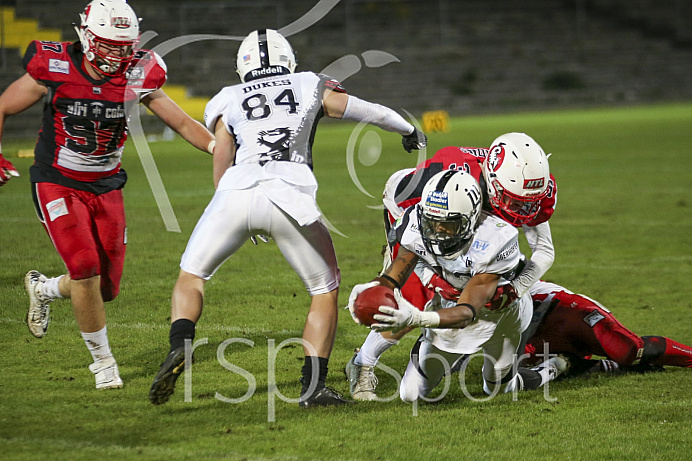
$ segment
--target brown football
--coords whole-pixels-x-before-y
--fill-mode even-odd
[[[394,293],[392,289],[381,285],[378,285],[367,289],[359,294],[354,303],[354,311],[356,316],[363,325],[369,326],[379,322],[373,318],[373,315],[381,313],[378,310],[380,306],[389,306],[395,308],[399,308],[394,297]]]

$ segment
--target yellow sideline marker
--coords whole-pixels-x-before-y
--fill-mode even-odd
[[[436,111],[428,111],[423,113],[422,117],[423,127],[423,131],[427,133],[438,132],[449,132],[449,115],[447,111],[441,110]]]

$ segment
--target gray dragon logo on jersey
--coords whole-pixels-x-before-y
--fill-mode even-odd
[[[261,154],[262,160],[289,160],[289,148],[292,131],[286,127],[264,131],[260,131],[257,141],[259,145],[269,148],[269,150]]]

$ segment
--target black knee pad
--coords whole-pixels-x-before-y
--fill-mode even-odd
[[[642,336],[644,343],[643,351],[641,359],[641,363],[649,363],[661,357],[665,352],[667,346],[665,338],[660,336]]]

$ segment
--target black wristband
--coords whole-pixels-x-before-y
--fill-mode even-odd
[[[473,314],[471,321],[472,323],[476,318],[477,316],[475,308],[470,304],[468,303],[461,303],[456,305],[457,306],[465,306],[471,310]]]
[[[394,279],[391,277],[383,274],[378,277],[385,279],[394,285],[396,287],[394,288],[400,289],[401,287],[399,283]]]

